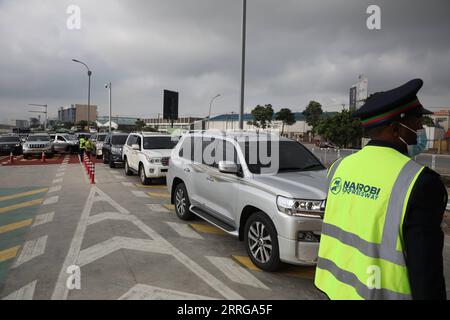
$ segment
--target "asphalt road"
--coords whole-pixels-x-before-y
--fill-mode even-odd
[[[71,164],[68,158],[59,165],[0,166],[0,228],[0,299],[222,299],[325,299],[313,286],[314,268],[306,268],[285,266],[278,274],[259,271],[249,262],[243,243],[200,220],[187,223],[178,219],[169,203],[167,190],[160,184],[149,187],[142,187],[137,176],[126,177],[121,169],[112,169],[102,164],[97,165],[96,185],[91,187],[81,164]]]

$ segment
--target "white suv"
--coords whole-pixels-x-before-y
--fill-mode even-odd
[[[135,173],[139,174],[142,184],[146,185],[151,183],[151,179],[165,177],[168,170],[169,161],[172,150],[178,141],[168,134],[148,133],[131,133],[128,138],[123,148],[123,154],[124,168],[126,175],[131,175]]]
[[[314,265],[317,261],[327,189],[326,168],[307,148],[295,141],[274,135],[240,132],[227,133],[193,132],[184,136],[173,151],[170,162],[167,184],[176,213],[180,219],[187,220],[191,219],[196,215],[244,241],[247,252],[254,264],[261,269],[269,271],[277,270],[281,262],[299,265]],[[270,154],[266,157],[264,150],[270,150]]]

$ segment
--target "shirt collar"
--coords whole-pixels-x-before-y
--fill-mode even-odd
[[[387,141],[377,140],[372,140],[366,145],[371,146],[373,146],[386,147],[394,149],[403,154],[407,155],[408,152],[406,146],[402,146],[396,145],[392,143]]]

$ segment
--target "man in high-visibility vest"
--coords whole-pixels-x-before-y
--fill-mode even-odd
[[[85,154],[86,144],[87,140],[84,135],[81,135],[79,141],[79,153],[80,161],[83,162],[84,152]]]
[[[447,191],[439,175],[430,169],[419,164],[412,159],[426,147],[427,138],[422,126],[423,115],[431,113],[420,104],[417,94],[423,84],[423,80],[415,79],[395,89],[372,95],[353,116],[359,118],[366,132],[372,140],[361,151],[342,159],[338,159],[330,168],[328,173],[329,187],[314,284],[331,299],[446,299],[446,291],[442,255],[444,236],[441,226],[447,202]]]

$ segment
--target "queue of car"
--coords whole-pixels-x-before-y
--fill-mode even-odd
[[[121,132],[97,133],[90,136],[93,146],[92,155],[100,158],[112,168],[121,165],[127,175],[137,174],[142,184],[151,184],[155,178],[166,178],[168,191],[177,216],[184,221],[199,217],[244,242],[247,253],[252,262],[262,270],[271,271],[277,270],[283,262],[298,265],[312,265],[316,264],[327,193],[326,168],[315,155],[297,141],[265,133],[236,132],[229,134],[192,131],[177,138],[169,134],[136,132],[130,134]],[[23,154],[25,158],[44,153],[50,156],[57,152],[75,152],[78,147],[78,136],[65,134],[31,134],[23,144],[19,136],[12,135],[0,137],[0,152]],[[274,152],[278,154],[276,166],[272,166],[262,154],[261,149],[265,150],[272,156]],[[272,143],[276,139],[277,147],[271,150]],[[211,159],[205,159],[202,154],[209,154]],[[250,149],[257,144],[257,149]]]

